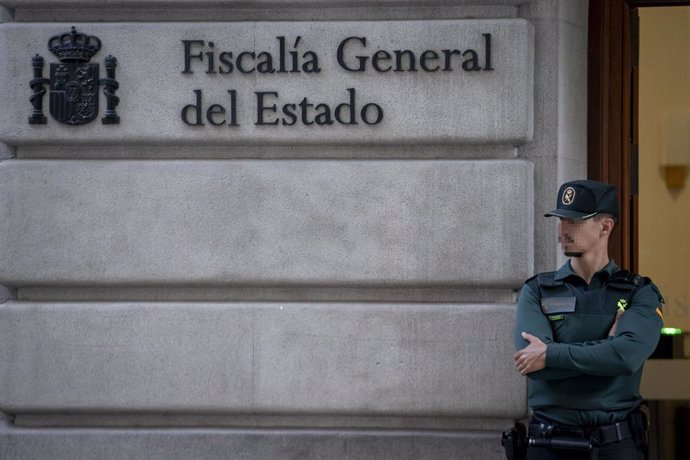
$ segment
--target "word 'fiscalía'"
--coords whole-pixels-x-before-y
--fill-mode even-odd
[[[401,72],[418,72],[454,71],[459,68],[465,71],[493,70],[491,48],[491,33],[482,34],[484,45],[483,54],[470,48],[464,50],[454,49],[425,50],[420,53],[407,49],[387,50],[378,48],[370,53],[366,36],[351,36],[341,40],[336,50],[337,63],[343,69],[349,72],[364,72],[369,69],[383,74],[390,71]],[[303,51],[298,49],[302,42],[302,36],[297,36],[293,41],[289,41],[283,36],[277,36],[278,53],[265,50],[259,51],[218,51],[214,42],[201,40],[182,40],[184,48],[184,63],[183,74],[193,74],[196,66],[207,74],[230,74],[236,71],[243,74],[257,73],[262,74],[285,73],[320,73],[319,57],[315,51]]]
[[[269,51],[243,51],[235,54],[231,51],[221,51],[216,57],[215,44],[211,40],[207,43],[203,40],[182,40],[184,47],[184,67],[183,74],[193,74],[192,59],[201,63],[206,61],[206,74],[228,74],[236,70],[240,73],[293,73],[297,72],[314,73],[322,72],[318,62],[318,55],[313,51],[305,51],[300,55],[297,49],[302,39],[301,35],[295,38],[291,51],[286,48],[286,40],[284,36],[278,36],[278,54],[276,59]]]

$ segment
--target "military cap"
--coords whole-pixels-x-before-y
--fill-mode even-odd
[[[562,184],[558,193],[556,210],[555,209],[543,215],[547,217],[552,216],[564,218],[585,220],[602,213],[610,214],[618,219],[618,206],[616,194],[616,187],[609,184],[588,180],[574,180]]]

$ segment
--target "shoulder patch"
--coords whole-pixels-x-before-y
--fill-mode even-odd
[[[537,280],[538,275],[534,275],[525,281],[524,286],[528,286],[532,291],[538,295],[540,291],[539,288]]]
[[[535,274],[535,275],[527,279],[524,283],[525,284],[527,284],[535,280],[538,276],[538,274]]]
[[[545,272],[537,275],[537,281],[540,287],[547,287],[545,288],[554,287],[559,287],[564,285],[564,282],[562,280],[558,280],[558,281],[554,279],[557,272]]]
[[[619,289],[626,290],[632,290],[642,286],[645,284],[645,279],[640,276],[639,274],[633,273],[627,270],[620,270],[609,277],[608,286]]]
[[[663,306],[664,303],[665,305],[665,301],[657,286],[654,283],[649,277],[642,277],[638,275],[637,275],[641,280],[640,284],[637,286],[641,287],[649,285],[658,298],[659,303]]]
[[[645,278],[649,283],[652,289],[656,294],[658,297],[660,304],[660,308],[662,308],[665,303],[665,301],[662,295],[657,287],[649,278]]]

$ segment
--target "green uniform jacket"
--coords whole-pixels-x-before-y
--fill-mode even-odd
[[[547,344],[546,367],[539,371],[528,374],[528,402],[535,414],[565,425],[578,426],[598,426],[622,421],[642,400],[639,390],[643,364],[654,350],[658,342],[662,325],[662,313],[663,299],[655,285],[648,279],[644,279],[641,287],[627,291],[607,286],[610,277],[621,269],[613,261],[594,275],[589,285],[574,273],[569,262],[548,277],[561,287],[555,288],[542,288],[536,276],[526,282],[519,296],[514,340],[517,351],[530,344],[520,336],[523,331],[535,336]],[[615,336],[608,337],[608,332],[614,321],[619,301],[631,295],[626,311],[619,321]],[[547,293],[546,298],[558,297],[557,302],[549,301],[542,304],[542,293]]]

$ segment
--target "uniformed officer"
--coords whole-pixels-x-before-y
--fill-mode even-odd
[[[646,418],[639,408],[642,399],[639,392],[643,363],[653,352],[659,339],[663,316],[663,298],[651,280],[620,269],[608,256],[608,241],[618,217],[616,190],[612,185],[586,180],[577,180],[563,184],[558,193],[556,209],[544,215],[559,217],[559,240],[569,261],[557,271],[542,273],[526,281],[519,296],[515,334],[516,353],[514,358],[518,372],[528,377],[528,402],[533,412],[529,428],[528,459],[644,459],[646,455]]]

